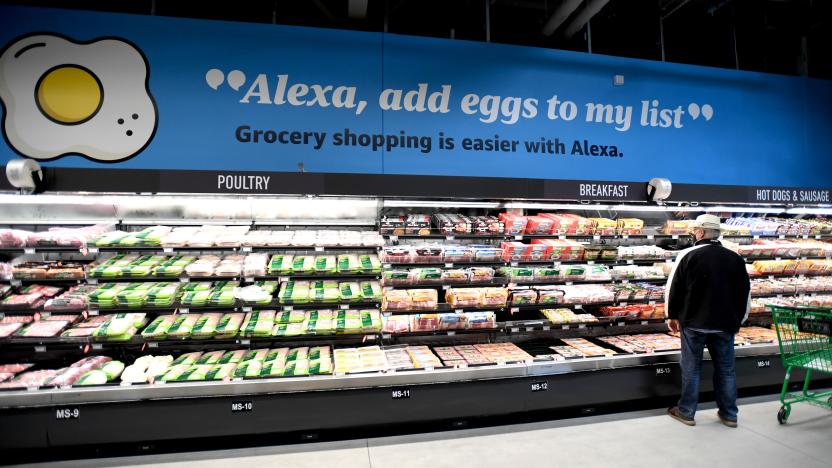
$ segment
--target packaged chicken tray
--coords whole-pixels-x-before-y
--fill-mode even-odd
[[[52,337],[57,335],[71,323],[67,321],[38,321],[30,324],[16,332],[15,336],[38,338]]]

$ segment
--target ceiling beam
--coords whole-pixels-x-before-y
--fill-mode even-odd
[[[368,0],[348,0],[348,14],[349,18],[359,19],[363,19],[367,17],[368,4]]]
[[[581,4],[582,0],[564,0],[553,13],[542,28],[542,34],[546,36],[551,36],[568,18]]]
[[[563,30],[563,36],[569,39],[579,31],[607,4],[609,0],[587,0],[583,7]]]

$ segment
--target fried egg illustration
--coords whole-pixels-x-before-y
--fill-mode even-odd
[[[153,138],[157,125],[156,106],[148,87],[148,64],[141,52],[131,44],[118,38],[104,38],[81,44],[55,35],[38,34],[19,38],[6,47],[0,56],[0,99],[4,107],[2,127],[4,137],[13,150],[30,158],[46,160],[72,154],[79,154],[96,161],[113,162],[134,156],[143,150]]]

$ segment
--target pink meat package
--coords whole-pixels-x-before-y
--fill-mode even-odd
[[[34,322],[18,332],[18,336],[29,337],[53,337],[63,330],[71,322],[65,321],[37,321],[39,322]]]
[[[42,387],[60,372],[60,370],[38,370],[24,373],[9,381],[0,383],[0,388],[13,389],[36,387]]]
[[[113,359],[105,356],[90,356],[82,359],[74,363],[68,368],[64,369],[49,382],[49,385],[59,387],[72,385],[82,376],[88,372],[96,369]]]

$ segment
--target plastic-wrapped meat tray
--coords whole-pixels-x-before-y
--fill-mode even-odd
[[[23,373],[12,380],[0,383],[0,389],[10,389],[33,388],[41,387],[58,374],[59,370],[38,370]]]
[[[16,336],[23,337],[40,338],[57,336],[70,322],[66,321],[38,321],[32,323],[25,328],[17,332]]]

